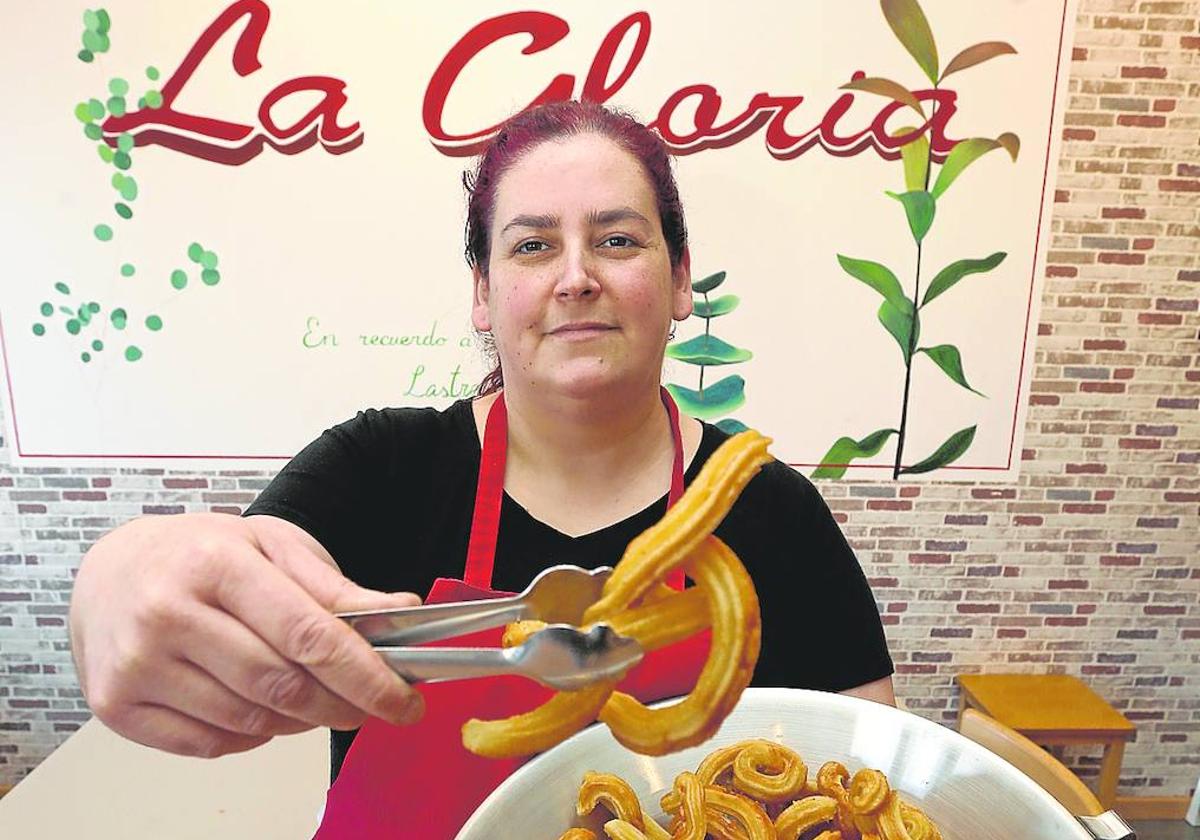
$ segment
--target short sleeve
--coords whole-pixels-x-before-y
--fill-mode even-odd
[[[888,676],[894,671],[876,600],[860,564],[823,497],[808,479],[793,471],[801,486],[810,556],[808,565],[815,571],[814,611],[824,616],[819,634],[827,637],[828,644],[818,644],[813,663],[815,678],[833,691],[845,690]]]
[[[762,647],[753,685],[843,691],[890,675],[893,668],[875,599],[860,565],[823,498],[809,480],[787,465],[774,461],[751,482],[718,532],[742,558],[755,582],[763,622]]]
[[[287,463],[247,509],[244,516],[264,514],[282,518],[304,529],[329,551],[345,576],[364,584],[379,546],[384,504],[395,495],[398,447],[421,449],[416,418],[417,410],[379,409],[360,411],[355,417],[325,431]]]

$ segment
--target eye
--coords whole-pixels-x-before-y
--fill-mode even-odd
[[[527,240],[518,244],[514,250],[515,253],[522,254],[532,254],[539,253],[547,247],[546,243],[536,240]]]
[[[615,234],[606,237],[601,244],[605,247],[625,248],[637,245],[629,236]]]

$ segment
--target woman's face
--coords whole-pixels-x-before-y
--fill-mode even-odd
[[[506,385],[542,386],[562,395],[586,397],[613,386],[658,385],[671,319],[682,320],[692,312],[692,298],[687,254],[673,271],[652,188],[639,160],[601,135],[586,134],[542,143],[525,153],[502,177],[496,191],[487,279],[477,267],[472,322],[477,329],[491,332],[501,360]]]

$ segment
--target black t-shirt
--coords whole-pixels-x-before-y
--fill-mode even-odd
[[[424,596],[438,577],[462,578],[478,477],[480,447],[470,401],[461,400],[445,410],[399,408],[368,410],[322,434],[287,464],[244,513],[274,515],[302,527],[329,551],[344,574],[361,586],[382,591],[412,591]],[[783,463],[774,460],[751,481],[715,533],[738,554],[756,584],[762,620],[762,646],[752,685],[840,691],[887,676],[893,669],[875,602],[860,566],[819,493],[807,479]],[[539,521],[506,494],[503,499],[492,586],[496,590],[521,591],[540,570],[559,563],[589,568],[616,564],[630,540],[660,519],[666,509],[666,497],[624,520],[586,535],[570,537]],[[728,434],[706,423],[700,446],[684,477],[688,485]],[[334,776],[355,733],[333,732]]]

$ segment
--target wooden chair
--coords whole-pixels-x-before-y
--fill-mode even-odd
[[[1093,792],[1068,768],[1037,744],[1004,724],[974,709],[964,709],[960,725],[961,734],[980,744],[1015,766],[1048,792],[1075,816],[1097,816],[1105,811]]]

